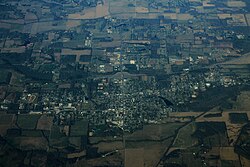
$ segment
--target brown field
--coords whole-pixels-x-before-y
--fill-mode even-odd
[[[244,111],[226,111],[222,112],[222,117],[214,117],[206,118],[203,116],[197,119],[196,118],[196,122],[225,122],[227,130],[228,138],[231,143],[230,145],[233,145],[237,139],[241,129],[244,125],[245,124],[232,124],[229,117],[229,113],[247,113],[249,119],[250,117],[250,112]],[[216,113],[214,112],[208,112],[208,114],[211,113]]]
[[[46,22],[39,22],[32,24],[32,27],[30,33],[33,34],[34,34],[47,31],[58,30],[66,30],[70,29],[66,26],[66,22],[64,21],[50,21]]]
[[[137,13],[136,16],[136,18],[141,19],[155,19],[160,15],[157,13]]]
[[[94,144],[100,142],[111,142],[122,141],[122,137],[118,137],[118,135],[115,139],[113,136],[106,136],[104,137],[89,137],[89,140],[90,144]]]
[[[19,46],[21,47],[11,47],[7,48],[7,47],[2,49],[1,52],[4,53],[24,53],[25,51],[25,47],[23,46]]]
[[[104,0],[104,4],[99,4],[95,7],[89,8],[84,10],[80,13],[69,14],[68,17],[70,19],[94,19],[104,17],[109,15],[109,4],[107,0]]]
[[[51,126],[53,125],[53,117],[50,117],[46,115],[42,115],[39,119],[37,123],[37,125],[36,129],[41,130],[51,130]]]
[[[27,24],[23,26],[22,29],[22,33],[30,33],[32,28],[32,24]]]
[[[94,19],[96,17],[96,13],[94,12],[96,12],[96,8],[92,8],[84,10],[83,9],[82,13],[69,14],[68,18],[71,19]]]
[[[110,152],[116,150],[120,150],[124,149],[123,142],[121,141],[115,141],[113,142],[103,142],[93,145],[94,147],[98,147],[98,151],[99,153]]]
[[[157,13],[140,13],[132,12],[128,12],[126,13],[116,13],[112,15],[112,16],[122,19],[128,19],[132,18],[143,19],[155,19],[160,15]]]
[[[223,19],[232,18],[231,15],[232,14],[226,14],[222,13],[224,14],[218,14],[216,15],[220,18],[218,19]]]
[[[0,22],[3,22],[9,24],[7,23],[12,24],[24,24],[24,20],[22,19],[6,19],[4,20],[0,20]]]
[[[104,0],[104,4],[102,5],[97,5],[96,10],[96,18],[100,17],[104,17],[109,15],[109,5],[107,0]]]
[[[239,96],[237,98],[236,102],[234,104],[234,110],[246,111],[250,111],[250,91],[245,91],[241,92]]]
[[[121,13],[135,13],[135,7],[128,7],[129,4],[134,4],[134,2],[129,2],[129,0],[122,0],[124,1],[116,0],[111,0],[109,1],[110,9],[110,14],[113,15]]]
[[[249,167],[250,165],[250,160],[245,158],[245,157],[240,156],[240,159],[242,167]]]
[[[39,154],[32,154],[31,163],[32,166],[41,167],[42,167],[46,166],[47,158],[48,157],[44,155],[37,153]]]
[[[6,134],[7,130],[8,129],[14,126],[14,124],[16,120],[16,116],[11,114],[1,114],[0,117],[0,135],[3,136]]]
[[[148,13],[149,12],[148,8],[144,7],[136,7],[135,10],[135,12],[140,13]]]
[[[10,31],[13,32],[18,31],[19,32],[23,32],[23,24],[25,23],[20,23],[22,24],[11,24],[11,26]]]
[[[191,118],[185,117],[170,117],[162,119],[162,121],[163,123],[168,122],[177,122],[184,123],[192,121],[191,120]]]
[[[191,119],[191,117],[196,117],[202,114],[204,112],[171,112],[170,114],[169,112],[169,117],[164,120],[167,121],[172,122],[176,122],[176,121],[184,123],[190,121]]]
[[[0,28],[10,29],[11,28],[11,24],[1,22],[0,24]]]
[[[115,40],[111,42],[99,42],[95,44],[95,47],[100,48],[98,47],[102,48],[103,46],[103,48],[108,47],[117,47],[121,46],[121,41],[119,40]]]
[[[111,16],[116,17],[122,19],[139,18],[137,17],[136,16],[135,12],[131,12],[129,13],[115,13]]]
[[[226,64],[241,65],[245,65],[250,64],[250,53],[247,53],[238,58],[236,58],[232,60],[222,63],[222,64]]]
[[[37,20],[38,19],[36,15],[34,13],[28,12],[27,12],[24,19],[25,19],[26,22],[33,21]]]
[[[68,20],[66,23],[67,30],[68,29],[70,29],[81,25],[81,21],[79,20]]]
[[[156,165],[163,155],[169,146],[173,138],[170,138],[161,142],[154,141],[150,141],[136,142],[138,141],[130,142],[126,142],[126,149],[132,149],[130,150],[137,149],[143,149],[144,151],[142,157],[144,157],[144,166],[147,167],[151,167]]]
[[[98,152],[109,152],[117,149],[120,151],[116,154],[121,154],[122,158],[126,159],[125,162],[125,166],[131,166],[131,164],[135,164],[137,166],[142,164],[142,166],[149,167],[155,166],[163,155],[169,146],[173,138],[174,132],[176,129],[183,125],[183,123],[171,123],[167,124],[162,124],[156,125],[152,124],[144,126],[143,130],[139,130],[131,134],[125,134],[125,145],[126,149],[124,150],[124,144],[121,137],[116,137],[118,138],[108,137],[103,138],[99,137],[91,137],[90,142],[93,146],[98,147]],[[100,164],[99,163],[109,156],[102,159],[96,159],[96,163]],[[139,154],[140,154],[139,158],[135,158],[139,161],[134,162],[134,157]],[[122,155],[123,150],[126,155]],[[126,154],[126,151],[129,151],[129,154]],[[101,143],[95,144],[97,142]],[[137,152],[139,150],[142,152]]]
[[[227,130],[228,138],[229,141],[231,146],[235,143],[237,139],[241,129],[244,125],[245,124],[232,124],[229,118],[229,113],[247,113],[248,117],[249,120],[250,118],[250,112],[248,112],[250,108],[250,91],[243,91],[237,98],[236,102],[234,103],[233,104],[233,109],[230,111],[226,111],[222,112],[222,116],[220,117],[212,117],[208,118],[204,117],[206,114],[217,113],[219,112],[218,108],[215,108],[208,112],[204,115],[196,119],[196,122],[225,122]],[[250,61],[250,57],[249,55],[249,59]]]
[[[143,130],[139,130],[131,134],[129,134],[125,136],[126,140],[135,140],[133,141],[140,140],[150,140],[157,141],[168,138],[169,137],[173,135],[174,135],[175,130],[179,128],[179,127],[183,125],[183,123],[166,123],[168,124],[163,124],[155,125],[157,124],[144,125]]]
[[[227,130],[229,141],[233,142],[230,144],[233,145],[236,141],[240,132],[241,128],[245,125],[243,124],[232,124],[229,118],[229,113],[231,112],[223,112],[223,115],[222,116],[226,119],[225,123],[226,123]],[[250,115],[249,116],[250,112],[240,111],[234,111],[230,113],[247,113],[248,115],[248,119]]]
[[[10,125],[14,123],[15,115],[11,114],[0,114],[0,125]]]
[[[220,149],[220,154],[221,160],[224,160],[235,161],[239,160],[238,156],[234,151],[234,147],[222,147],[218,148]]]
[[[227,120],[227,118],[224,118],[223,115],[223,113],[221,117],[204,117],[205,115],[210,114],[221,113],[219,112],[207,112],[207,113],[200,117],[196,119],[196,122],[226,122]]]
[[[85,159],[77,161],[75,165],[74,163],[74,167],[86,167],[103,166],[121,166],[121,165],[123,161],[123,156],[124,156],[122,152],[117,152],[119,153],[109,156],[108,156],[104,158],[100,157],[102,158],[98,158],[86,160],[83,160]]]
[[[189,14],[177,14],[177,20],[188,20],[193,19],[193,16]]]
[[[62,55],[76,55],[76,62],[79,62],[80,60],[80,56],[83,55],[91,55],[91,50],[80,50],[66,49],[62,49],[61,54]]]
[[[163,14],[165,18],[172,19],[177,19],[177,14],[175,13],[165,13]]]
[[[247,26],[247,20],[245,18],[244,14],[233,14],[232,17],[234,21],[235,22],[241,24],[243,26]]]
[[[171,117],[183,117],[194,116],[195,117],[203,113],[204,112],[173,112],[168,115]]]
[[[24,139],[22,139],[20,146],[21,148],[29,150],[29,149],[33,149],[46,150],[47,146],[47,142],[45,138],[32,137],[28,137]]]
[[[243,125],[237,124],[226,124],[227,130],[229,141],[232,141],[231,145],[233,145],[236,141]]]
[[[172,138],[169,138],[169,139],[162,142],[154,143],[145,143],[144,152],[144,159],[145,167],[149,167],[156,166],[156,165],[159,161],[169,146],[171,142]]]
[[[239,1],[233,0],[232,1],[228,1],[227,4],[229,7],[236,7],[241,8],[246,7],[246,3],[242,1],[238,0]]]
[[[20,147],[20,149],[25,150],[46,150],[48,146],[47,140],[45,138],[41,137],[17,137],[14,139]]]
[[[11,70],[12,74],[10,82],[10,85],[16,85],[16,86],[21,84],[21,81],[24,76],[24,75],[17,72],[13,70],[12,72]]]
[[[191,123],[186,126],[180,129],[176,138],[175,139],[175,140],[173,144],[174,147],[183,148],[185,148],[193,146],[198,143],[197,139],[192,137],[191,135],[195,132],[196,128],[194,123]]]
[[[125,167],[144,167],[144,149],[142,148],[138,148],[134,149],[125,149]]]

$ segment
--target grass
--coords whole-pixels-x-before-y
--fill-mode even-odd
[[[8,125],[12,122],[14,115],[10,114],[4,114],[3,116],[3,113],[0,117],[0,125]]]
[[[46,115],[42,115],[39,119],[37,125],[37,129],[44,130],[50,130],[53,123],[53,117],[48,116]]]
[[[195,131],[196,130],[196,126],[195,123],[191,123],[179,130],[177,137],[174,142],[174,147],[181,147],[183,148],[190,147],[197,143],[197,139],[193,137],[192,136],[192,135]]]
[[[230,122],[234,124],[240,124],[247,123],[248,122],[248,118],[247,113],[229,113]]]
[[[182,123],[168,123],[166,124],[156,125],[154,124],[144,125],[142,130],[137,131],[131,134],[126,135],[126,138],[129,140],[137,141],[140,140],[146,140],[159,141],[165,139],[174,135],[176,130],[184,124]]]
[[[3,83],[7,84],[7,82],[8,84],[11,78],[11,73],[7,71],[0,71],[0,84]]]
[[[88,122],[85,120],[79,120],[81,121],[76,121],[74,125],[71,126],[70,131],[70,136],[87,136],[88,134]]]
[[[36,128],[38,119],[42,116],[38,115],[34,115],[24,114],[22,115],[18,115],[17,121],[17,125],[22,129],[34,129]]]

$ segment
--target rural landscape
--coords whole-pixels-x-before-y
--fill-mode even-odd
[[[39,0],[0,0],[0,167],[250,167],[250,1],[246,0]]]

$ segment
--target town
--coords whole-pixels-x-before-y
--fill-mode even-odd
[[[8,2],[0,1],[0,114],[0,127],[2,147],[0,155],[4,157],[12,149],[16,149],[17,154],[26,153],[11,163],[19,163],[28,166],[59,166],[76,163],[87,166],[119,166],[132,167],[136,160],[136,166],[170,166],[174,164],[190,166],[192,157],[197,160],[196,166],[240,166],[250,164],[249,146],[244,145],[250,138],[249,132],[250,100],[250,53],[250,3],[246,0],[140,0],[59,0],[14,0]],[[141,146],[138,141],[152,142],[152,149],[146,154],[145,144]],[[162,148],[155,155],[147,159],[151,151],[158,147]],[[184,138],[188,136],[194,140],[185,142]],[[176,157],[181,154],[184,156],[184,160]],[[225,155],[227,151],[232,152],[230,156]],[[231,132],[232,126],[238,131]],[[211,132],[214,128],[218,128],[217,132]],[[2,157],[1,164],[7,162]],[[210,150],[210,157],[205,155]],[[134,158],[134,154],[142,155]],[[243,135],[240,131],[246,131]]]

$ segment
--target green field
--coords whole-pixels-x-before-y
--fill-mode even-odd
[[[34,129],[36,128],[38,119],[42,116],[40,115],[34,115],[24,114],[22,115],[18,115],[17,121],[17,125],[22,129]]]
[[[198,142],[196,138],[192,137],[192,135],[195,131],[196,130],[196,126],[195,123],[191,123],[189,124],[181,129],[180,129],[173,145],[175,146],[173,147],[179,147],[183,148],[190,147],[194,145]]]

